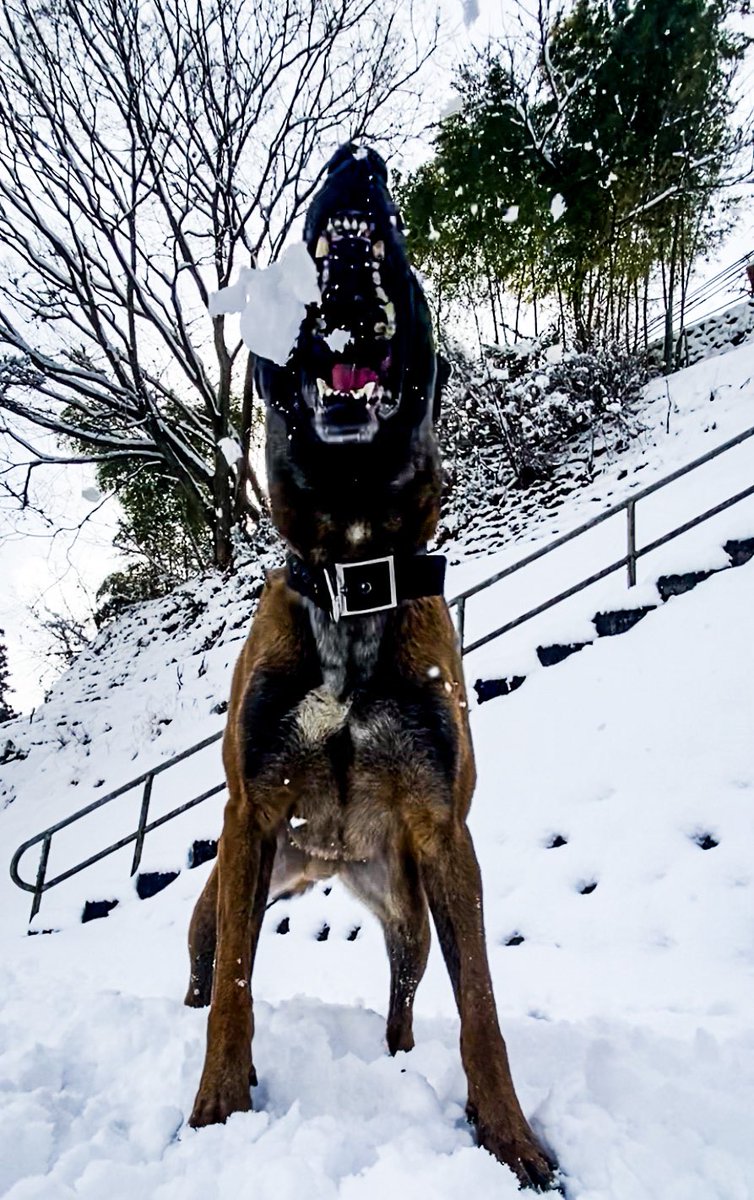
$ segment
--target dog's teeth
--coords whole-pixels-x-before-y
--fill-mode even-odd
[[[319,395],[323,397],[334,393],[334,388],[320,378],[317,377],[316,384]]]
[[[320,235],[315,250],[315,258],[318,259],[326,258],[329,253],[329,243],[327,239],[324,235]]]
[[[392,301],[388,300],[384,305],[384,310],[387,324],[395,327],[395,307]]]
[[[376,381],[369,381],[360,388],[355,390],[351,393],[354,397],[370,399],[377,385]]]
[[[376,295],[379,300],[384,303],[388,303],[388,298],[387,294],[381,286],[376,287]]]
[[[359,223],[358,230],[361,237],[366,236],[369,232],[369,227],[367,221],[362,221]]]
[[[376,322],[374,326],[374,332],[379,336],[385,336],[387,331],[387,327],[385,322]]]
[[[383,260],[385,256],[385,246],[383,241],[379,240],[373,244],[372,248],[373,256],[376,260]]]

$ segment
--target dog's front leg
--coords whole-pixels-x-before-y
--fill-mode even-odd
[[[478,1142],[514,1171],[522,1185],[546,1190],[554,1185],[554,1168],[534,1136],[519,1105],[512,1080],[505,1044],[499,1027],[486,952],[483,921],[480,874],[468,828],[452,818],[429,838],[421,838],[420,857],[422,877],[455,996],[461,1022],[461,1055],[468,1082],[468,1114],[476,1126]]]
[[[251,993],[251,972],[266,901],[275,853],[275,836],[257,826],[247,795],[231,796],[226,808],[223,831],[218,853],[217,916],[217,947],[204,1069],[190,1121],[194,1127],[223,1122],[234,1112],[251,1109],[250,1085],[254,1080],[251,1052],[253,1029],[253,1005]]]

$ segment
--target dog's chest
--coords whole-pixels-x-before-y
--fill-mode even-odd
[[[317,857],[346,860],[367,858],[382,838],[399,790],[401,769],[413,760],[415,749],[402,726],[402,713],[389,691],[374,688],[386,623],[384,613],[335,623],[311,605],[311,624],[323,681],[300,701],[293,716],[300,783],[289,820],[291,838],[300,848]]]

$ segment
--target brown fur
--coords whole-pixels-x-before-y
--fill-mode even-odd
[[[391,975],[386,1037],[390,1053],[413,1048],[413,1000],[427,962],[431,913],[451,980],[461,1021],[461,1054],[468,1081],[468,1110],[481,1144],[516,1173],[522,1184],[547,1188],[554,1182],[553,1165],[535,1139],[518,1104],[496,1013],[485,946],[480,875],[466,821],[476,780],[461,662],[447,605],[437,596],[411,600],[378,614],[343,617],[338,624],[289,587],[285,570],[270,573],[251,631],[234,672],[223,752],[229,795],[217,861],[192,917],[189,940],[191,975],[186,1004],[210,1007],[205,1065],[190,1121],[196,1128],[251,1108],[253,1011],[250,982],[260,927],[269,896],[303,891],[315,881],[335,873],[376,913],[383,925]],[[368,203],[401,329],[389,346],[393,388],[400,378],[400,404],[366,445],[329,443],[318,438],[302,401],[307,386],[306,370],[258,361],[254,378],[267,403],[267,463],[273,520],[293,551],[309,569],[392,555],[400,563],[423,551],[437,526],[441,485],[440,459],[432,428],[436,367],[428,306],[408,263],[380,157],[343,148],[332,160],[329,178],[309,209],[306,237],[312,255],[327,214]]]
[[[230,795],[216,864],[194,913],[190,935],[192,974],[186,1004],[208,1004],[211,992],[207,1058],[191,1120],[193,1126],[209,1124],[251,1107],[249,1084],[256,1079],[251,1057],[253,1022],[250,984],[254,955],[277,851],[275,891],[301,891],[313,880],[335,872],[376,911],[383,923],[392,976],[386,1040],[391,1053],[413,1047],[412,1004],[430,948],[427,906],[431,909],[461,1016],[461,1052],[469,1084],[469,1113],[476,1125],[480,1143],[515,1171],[523,1183],[546,1184],[552,1167],[534,1139],[515,1096],[504,1043],[498,1025],[485,948],[479,870],[465,823],[476,779],[462,672],[454,631],[444,601],[433,597],[406,604],[390,618],[395,690],[407,682],[428,694],[448,718],[456,750],[453,777],[442,777],[419,737],[395,727],[388,716],[361,752],[357,725],[345,796],[326,752],[327,740],[294,735],[253,783],[244,776],[244,742],[254,734],[244,723],[245,701],[260,672],[274,672],[292,684],[307,656],[305,602],[286,586],[283,571],[269,577],[253,626],[234,673],[223,754]],[[287,818],[304,816],[307,842],[292,846]],[[329,861],[319,856],[330,839],[337,819],[337,844]]]

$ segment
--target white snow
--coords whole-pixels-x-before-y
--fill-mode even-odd
[[[282,365],[286,363],[295,342],[308,305],[320,302],[320,296],[315,265],[303,243],[294,243],[286,248],[279,261],[264,269],[242,268],[236,283],[211,295],[209,305],[210,315],[214,317],[223,314],[240,313],[240,331],[245,344],[253,353]]]
[[[218,441],[218,448],[225,459],[228,466],[232,468],[236,467],[239,459],[243,458],[243,450],[240,444],[236,439],[229,437],[224,437]]]
[[[463,16],[464,24],[466,28],[470,28],[477,20],[480,14],[478,0],[462,0]]]
[[[501,218],[504,223],[513,223],[517,222],[519,215],[519,205],[511,205],[513,206],[508,206],[502,214]]]
[[[624,636],[600,640],[553,669],[531,669],[521,690],[470,711],[480,776],[470,821],[484,880],[487,939],[499,1011],[523,1108],[561,1160],[569,1200],[750,1200],[754,1175],[754,1035],[750,1029],[754,973],[754,849],[751,679],[754,675],[754,562],[713,576],[690,594],[670,600]],[[28,897],[0,878],[0,1195],[6,1200],[183,1200],[251,1194],[262,1200],[305,1194],[326,1200],[381,1200],[386,1193],[455,1200],[462,1189],[480,1200],[520,1197],[513,1177],[475,1145],[463,1117],[465,1093],[452,995],[436,946],[417,998],[416,1049],[391,1060],[383,1044],[389,972],[378,922],[336,883],[268,910],[256,965],[255,1112],[195,1133],[186,1124],[202,1066],[207,1013],[184,1008],[187,920],[211,864],[187,871],[185,855],[194,838],[217,836],[223,798],[202,805],[147,837],[142,869],[182,869],[176,881],[154,899],[139,902],[128,878],[130,847],[46,895],[35,927],[58,932],[27,938]],[[15,751],[0,769],[0,834],[8,855],[21,840],[223,725],[215,704],[225,698],[262,569],[226,582],[208,579],[134,611],[102,634],[32,718],[2,726]],[[512,548],[452,568],[448,595],[566,528],[752,423],[754,351],[750,346],[690,369],[650,392],[644,438]],[[754,508],[743,504],[657,554],[631,595],[617,579],[596,600],[622,605],[648,598],[661,569],[724,565],[721,540],[754,532]],[[468,681],[525,662],[546,636],[566,640],[588,628],[596,597],[586,594],[547,614],[548,627],[526,626],[470,658]],[[97,812],[74,838],[55,835],[50,864],[54,871],[136,826],[138,791]],[[639,524],[642,537],[751,475],[749,450],[711,465],[709,481],[667,498]],[[154,814],[183,802],[221,777],[219,743],[155,781]],[[511,615],[535,590],[532,579],[516,593],[510,580],[468,611],[468,637]],[[593,561],[605,550],[609,522],[595,544],[548,558],[542,587]],[[107,920],[78,924],[83,900],[120,898]],[[37,856],[29,854],[21,871],[32,877]]]
[[[337,329],[326,335],[324,339],[332,351],[336,353],[342,353],[345,348],[351,340],[352,335],[348,330]]]
[[[553,221],[557,222],[560,218],[565,213],[567,206],[563,196],[559,193],[552,198],[550,209]]]

